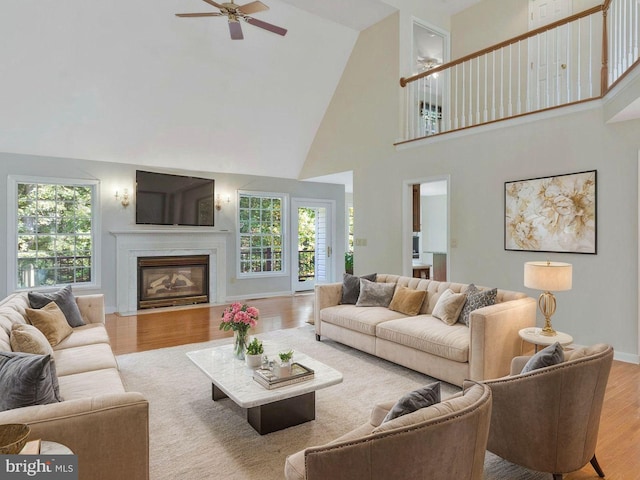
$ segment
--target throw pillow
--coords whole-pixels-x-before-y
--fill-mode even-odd
[[[555,343],[546,347],[538,352],[530,358],[522,369],[521,373],[526,373],[537,369],[554,365],[564,362],[564,352],[560,342],[555,342]]]
[[[467,298],[459,318],[459,322],[469,326],[470,318],[470,313],[475,310],[487,306],[494,305],[496,300],[497,292],[497,288],[483,291],[479,291],[472,283],[467,290]]]
[[[40,309],[35,309],[27,308],[26,311],[29,321],[44,334],[51,346],[55,346],[71,334],[73,330],[67,322],[63,313],[55,302],[51,301],[48,305]]]
[[[399,399],[385,417],[382,423],[386,422],[401,416],[438,403],[441,401],[441,386],[440,382],[435,382],[418,389],[410,392]]]
[[[423,290],[415,290],[402,286],[398,286],[395,290],[392,300],[388,308],[390,309],[404,314],[413,316],[418,314],[427,295],[427,292]]]
[[[356,303],[356,307],[388,307],[393,296],[396,284],[392,283],[379,283],[360,278],[360,294]]]
[[[59,402],[59,398],[56,395],[52,379],[52,366],[49,355],[39,355],[16,352],[0,352],[0,390],[2,394],[0,398],[0,411],[8,410],[25,406],[40,405]]]
[[[11,347],[14,352],[19,352],[43,355],[49,355],[53,356],[53,350],[47,338],[39,329],[32,325],[17,323],[12,324],[10,341]]]
[[[451,289],[447,289],[440,296],[432,312],[432,316],[439,319],[448,325],[454,325],[457,321],[466,299],[466,294],[462,293],[454,293]]]
[[[360,293],[360,278],[375,282],[377,275],[376,273],[365,275],[360,277],[345,273],[343,277],[342,294],[341,304],[356,304]]]
[[[71,327],[76,327],[85,325],[71,289],[71,285],[67,285],[59,291],[47,293],[29,292],[28,297],[31,308],[36,309],[40,309],[44,307],[52,301],[56,303],[64,314],[66,320]]]
[[[59,384],[55,365],[53,349],[45,335],[36,327],[28,324],[14,323],[12,326],[10,344],[14,352],[27,353],[41,355],[50,355],[50,364],[51,378],[55,395],[58,401],[62,401],[59,394]]]

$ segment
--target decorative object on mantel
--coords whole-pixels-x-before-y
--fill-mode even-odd
[[[248,330],[256,325],[259,318],[259,311],[257,308],[236,302],[229,306],[223,311],[221,323],[219,329],[224,331],[233,330],[235,334],[234,337],[234,353],[238,359],[244,360],[247,347],[248,334]]]
[[[505,250],[577,253],[597,254],[596,206],[597,198],[597,170],[577,173],[509,182],[505,182]]]
[[[249,15],[270,9],[269,7],[260,1],[254,1],[242,6],[236,5],[233,0],[229,0],[229,2],[220,4],[210,0],[202,0],[219,9],[221,12],[192,13],[175,14],[179,17],[217,17],[224,16],[228,17],[228,22],[230,34],[232,40],[240,40],[244,38],[240,22],[241,19],[250,24],[277,34],[283,36],[288,32],[285,29],[254,18]]]
[[[251,368],[261,367],[262,361],[262,357],[264,350],[262,342],[256,337],[254,337],[251,342],[247,345],[247,349],[245,359],[246,365]]]
[[[572,265],[567,263],[555,262],[545,261],[547,262],[526,262],[524,272],[524,283],[525,287],[531,288],[544,291],[539,297],[538,305],[545,319],[545,325],[540,332],[541,335],[550,336],[555,336],[556,332],[552,327],[550,319],[555,312],[556,308],[555,296],[550,291],[564,291],[572,289]]]

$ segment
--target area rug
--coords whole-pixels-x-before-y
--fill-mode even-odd
[[[395,400],[407,392],[431,382],[432,378],[329,340],[316,342],[312,325],[298,328],[281,330],[258,335],[260,339],[275,341],[311,356],[342,372],[344,379],[342,383],[316,392],[316,420],[261,437],[247,422],[245,412],[228,399],[212,402],[210,380],[184,355],[188,351],[231,343],[232,338],[118,356],[117,360],[127,390],[141,392],[150,402],[150,464],[151,480],[201,479],[274,480],[283,478],[283,469],[286,456],[309,446],[320,445],[332,440],[365,422],[372,407],[379,402]],[[508,479],[534,480],[545,478],[530,474],[488,453],[485,478],[489,480]],[[442,397],[448,397],[460,389],[456,386],[442,383]]]

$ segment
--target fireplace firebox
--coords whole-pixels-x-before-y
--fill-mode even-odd
[[[183,256],[164,256],[138,257],[137,261],[138,275],[138,309],[205,303],[209,303],[209,255],[185,255]]]

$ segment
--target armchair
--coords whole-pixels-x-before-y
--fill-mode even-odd
[[[491,391],[486,385],[474,384],[464,392],[439,403],[382,423],[383,419],[395,402],[375,406],[368,422],[343,436],[323,446],[307,448],[288,457],[285,466],[285,476],[287,480],[352,480],[357,479],[380,480],[395,480],[399,478],[428,478],[432,480],[481,480],[491,411]]]
[[[554,480],[561,480],[564,474],[580,469],[590,461],[600,478],[605,476],[596,459],[595,450],[604,395],[613,357],[613,347],[603,344],[565,352],[565,362],[523,374],[519,373],[529,357],[517,357],[512,360],[511,376],[484,382],[491,388],[493,396],[493,408],[487,449],[510,462],[535,470],[552,473]]]

